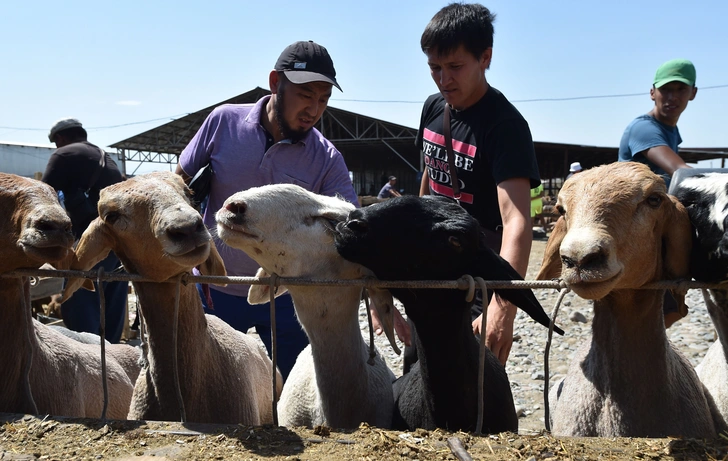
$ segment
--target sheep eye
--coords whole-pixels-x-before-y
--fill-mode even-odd
[[[110,211],[112,212],[109,212],[103,216],[103,220],[107,223],[112,225],[121,217],[120,213],[115,211]]]
[[[556,210],[559,214],[559,215],[563,216],[566,214],[566,210],[560,205],[556,205]]]
[[[660,195],[656,194],[652,194],[647,198],[647,202],[649,206],[656,208],[660,205],[662,201],[662,197]]]

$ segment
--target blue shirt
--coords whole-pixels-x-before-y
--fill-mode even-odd
[[[621,139],[618,156],[620,161],[636,161],[648,165],[653,172],[664,177],[668,185],[670,176],[668,173],[647,159],[647,157],[642,153],[653,147],[662,146],[667,146],[677,153],[679,144],[682,142],[677,126],[673,127],[660,122],[650,115],[644,114],[633,120],[626,128]]]

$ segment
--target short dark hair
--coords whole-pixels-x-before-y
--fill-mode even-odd
[[[452,3],[439,10],[428,24],[421,37],[421,47],[423,52],[428,53],[431,49],[439,55],[446,55],[454,51],[462,44],[469,53],[478,58],[489,48],[493,47],[493,42],[495,14],[490,12],[486,7],[480,4]]]
[[[54,136],[54,143],[55,139],[58,135],[62,135],[68,142],[78,142],[87,141],[87,133],[84,128],[79,126],[80,127],[73,127],[63,130],[57,132]]]

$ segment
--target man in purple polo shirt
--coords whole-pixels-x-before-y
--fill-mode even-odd
[[[239,191],[268,184],[287,183],[296,184],[316,193],[332,196],[337,193],[358,206],[357,197],[350,179],[348,169],[339,151],[314,127],[326,108],[334,86],[341,90],[335,78],[336,72],[326,48],[311,41],[300,41],[289,46],[282,52],[269,76],[269,83],[272,95],[263,98],[254,104],[226,105],[215,108],[180,156],[177,172],[188,182],[195,173],[209,163],[214,171],[204,221],[209,228],[215,228],[214,214],[228,197]],[[209,286],[214,309],[208,309],[206,297],[200,290],[206,312],[220,317],[236,329],[244,332],[254,326],[270,354],[271,348],[269,305],[249,305],[247,301],[248,285],[230,285],[226,287]],[[309,342],[297,320],[290,295],[286,294],[276,299],[276,315],[279,368],[285,379],[292,368],[299,353]],[[243,252],[215,241],[230,276],[253,276],[259,266]]]

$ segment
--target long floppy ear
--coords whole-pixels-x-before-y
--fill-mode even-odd
[[[257,285],[251,285],[248,294],[247,300],[249,304],[264,304],[270,301],[270,285]],[[270,275],[263,268],[259,268],[256,273],[256,277],[261,278],[269,277]],[[278,297],[287,292],[287,287],[279,286],[274,297]]]
[[[104,223],[100,218],[96,218],[89,226],[83,234],[75,250],[74,258],[71,262],[69,269],[85,271],[89,270],[106,257],[112,248],[113,240]],[[63,293],[63,301],[69,299],[71,295],[81,287],[88,288],[88,283],[93,290],[93,284],[90,280],[86,279],[75,278],[68,281]]]
[[[198,267],[202,275],[217,276],[225,276],[227,275],[224,263],[218,251],[214,242],[210,242],[210,251],[207,259],[202,263]],[[225,286],[228,284],[220,284],[220,286]]]
[[[690,253],[692,246],[692,225],[687,211],[681,203],[673,196],[667,195],[673,204],[668,209],[663,224],[662,240],[663,266],[662,279],[669,280],[683,279],[690,277],[689,265]],[[686,290],[671,289],[670,291],[677,302],[679,311],[682,317],[687,316],[687,307],[685,303]]]
[[[394,311],[395,307],[392,295],[388,289],[378,288],[367,288],[369,294],[370,300],[374,305],[376,311],[379,317],[380,323],[387,338],[394,352],[399,355],[401,352],[396,343],[394,333]]]
[[[536,277],[536,280],[549,280],[560,277],[562,269],[562,264],[560,254],[560,246],[567,232],[566,222],[562,216],[557,221],[545,248],[544,255],[541,267]]]

